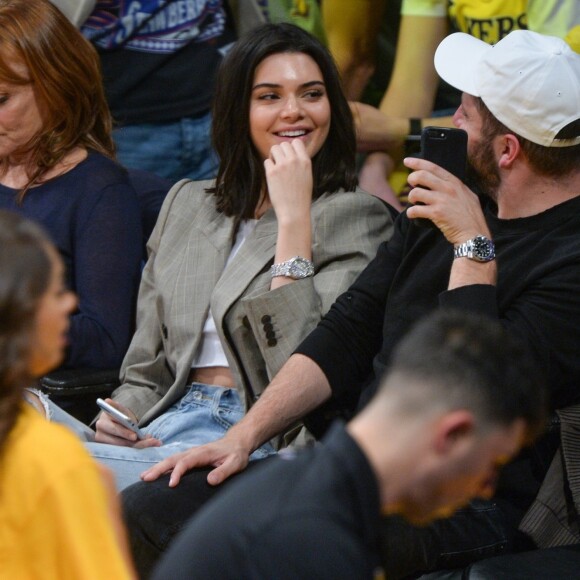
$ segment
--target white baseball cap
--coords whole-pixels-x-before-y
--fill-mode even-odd
[[[580,55],[575,53],[562,39],[525,30],[515,30],[492,46],[465,33],[452,33],[441,42],[435,54],[434,61],[437,72],[446,82],[465,93],[481,98],[492,114],[509,129],[532,142],[548,147],[565,147],[580,144],[580,136],[570,139],[556,139],[560,130],[580,118]]]

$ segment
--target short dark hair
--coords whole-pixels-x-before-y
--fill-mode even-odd
[[[5,210],[0,210],[0,404],[0,450],[15,422],[22,399],[22,388],[31,384],[33,378],[30,373],[30,350],[38,305],[49,284],[52,266],[48,253],[48,240],[38,226],[18,214]]]
[[[507,127],[492,114],[481,98],[474,97],[476,106],[482,118],[482,139],[491,140],[497,135],[509,133],[515,135],[520,143],[523,152],[533,169],[543,176],[555,178],[568,175],[580,169],[580,144],[566,147],[547,147],[532,142]],[[562,129],[558,134],[558,139],[570,139],[580,136],[580,119]]]
[[[212,127],[213,143],[220,161],[215,187],[208,190],[216,195],[218,210],[241,219],[252,219],[259,201],[265,177],[263,162],[251,141],[249,119],[250,99],[255,71],[258,65],[268,56],[281,53],[302,53],[311,57],[320,68],[326,88],[331,111],[331,122],[328,136],[321,149],[313,159],[314,200],[325,192],[335,192],[342,188],[352,192],[356,186],[356,142],[352,114],[342,90],[338,71],[330,53],[315,37],[295,25],[283,23],[260,25],[237,41],[225,57],[218,72],[212,112]]]
[[[393,385],[399,385],[403,391],[409,383],[415,382],[426,386],[409,406],[433,405],[433,398],[445,406],[470,409],[482,424],[507,426],[520,417],[526,422],[529,440],[534,439],[545,427],[548,397],[546,383],[526,346],[518,339],[505,330],[498,321],[471,312],[449,309],[439,309],[418,322],[400,342],[393,353],[389,372],[382,386],[387,390]],[[403,380],[389,381],[389,376],[397,376]]]

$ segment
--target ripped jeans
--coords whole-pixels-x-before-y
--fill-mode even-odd
[[[236,423],[244,416],[244,408],[236,390],[197,383],[192,383],[185,395],[160,416],[141,429],[145,432],[162,441],[163,446],[139,449],[95,442],[93,430],[67,413],[42,394],[38,394],[47,411],[47,416],[51,421],[65,425],[74,431],[84,442],[91,455],[114,472],[118,491],[140,480],[140,474],[160,461],[172,455],[219,439]],[[276,453],[275,449],[268,443],[251,453],[250,460],[263,458]]]

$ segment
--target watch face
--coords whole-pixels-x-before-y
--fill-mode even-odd
[[[309,274],[309,262],[301,258],[297,258],[291,263],[290,274],[293,276],[300,278],[307,277]]]
[[[495,255],[495,251],[493,242],[487,238],[483,236],[476,236],[472,241],[472,251],[474,258],[480,261],[489,261],[494,259]]]

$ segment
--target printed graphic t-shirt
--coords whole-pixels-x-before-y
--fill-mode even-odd
[[[209,111],[216,72],[224,52],[235,39],[233,25],[222,0],[142,0],[138,2],[123,0],[100,0],[81,31],[96,47],[100,55],[107,98],[115,120],[122,123],[165,122],[188,116],[199,116]]]

